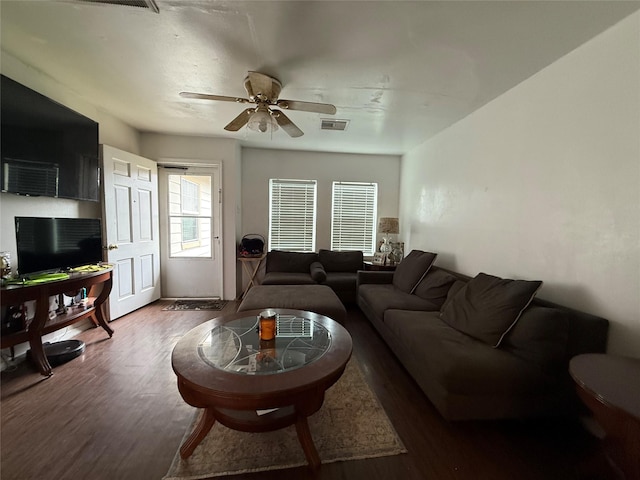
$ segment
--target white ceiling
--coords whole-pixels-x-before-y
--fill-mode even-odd
[[[440,1],[254,1],[156,0],[160,14],[138,7],[87,4],[76,0],[46,1],[1,1],[1,49],[56,80],[84,99],[141,131],[214,136],[240,139],[243,145],[271,148],[367,153],[401,154],[482,106],[640,8],[640,2],[604,1]],[[287,114],[306,134],[299,138],[289,138],[281,129],[271,136],[242,129],[234,134],[222,128],[247,106],[240,104],[183,99],[177,95],[183,90],[232,96],[245,96],[243,80],[250,69],[275,76],[284,84],[280,98],[334,104],[338,113],[332,118],[350,120],[345,132],[320,131],[320,120],[327,115],[293,111]]]

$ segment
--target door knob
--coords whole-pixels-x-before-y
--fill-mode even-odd
[[[113,244],[109,244],[107,248],[109,250],[113,250],[118,249],[118,245]]]

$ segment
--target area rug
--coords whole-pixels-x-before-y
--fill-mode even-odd
[[[371,458],[407,453],[403,445],[375,395],[368,386],[356,359],[352,357],[342,377],[326,393],[323,407],[308,419],[311,432],[322,463]],[[287,468],[308,465],[293,426],[267,433],[248,433],[235,431],[216,423],[207,436],[187,460],[181,460],[178,451],[164,480],[195,480],[218,476]],[[197,419],[197,413],[185,433],[184,441],[191,432]]]
[[[166,311],[183,310],[222,310],[227,303],[228,302],[219,299],[201,300],[180,299],[162,309]]]

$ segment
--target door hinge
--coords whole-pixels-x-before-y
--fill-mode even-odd
[[[219,188],[219,204],[223,203],[222,202],[222,190],[223,189]]]

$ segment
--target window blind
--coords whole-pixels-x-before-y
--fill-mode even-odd
[[[301,252],[315,252],[317,182],[313,180],[294,180],[270,179],[269,242],[269,250],[283,250]]]
[[[377,183],[333,182],[332,195],[332,217],[331,250],[362,250],[364,255],[372,255],[375,250],[375,221],[377,214]]]

